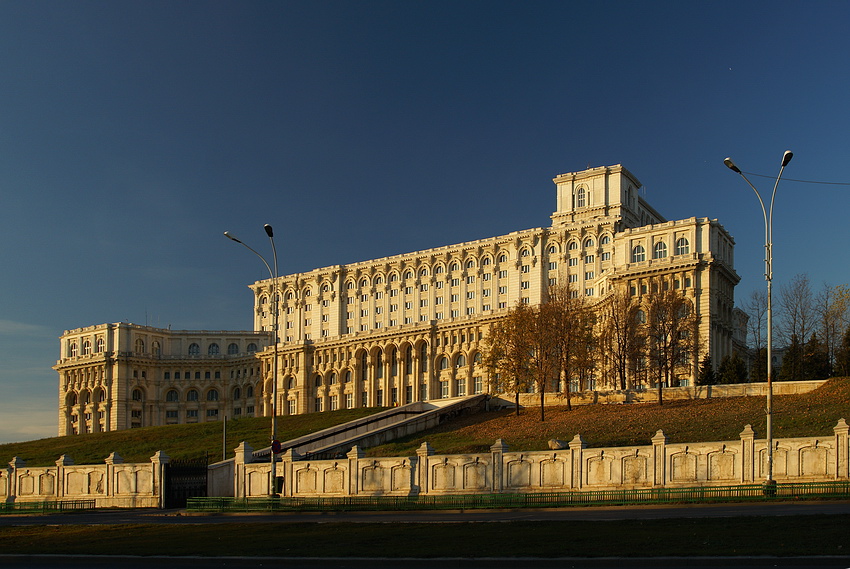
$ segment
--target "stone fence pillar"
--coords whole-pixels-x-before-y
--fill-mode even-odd
[[[492,492],[497,493],[503,492],[504,487],[504,480],[503,476],[504,470],[504,453],[508,452],[509,448],[507,444],[500,438],[490,447],[492,463]]]
[[[751,425],[748,423],[740,434],[741,444],[741,483],[753,483],[755,479],[755,440],[756,434]]]
[[[9,490],[7,499],[10,501],[15,501],[19,493],[19,470],[25,468],[26,464],[25,460],[16,456],[9,463]]]
[[[165,472],[167,465],[170,461],[170,457],[160,450],[155,453],[151,458],[152,468],[152,485],[151,489],[152,495],[159,497],[159,507],[165,509]]]
[[[653,445],[653,486],[663,486],[667,483],[666,456],[666,448],[667,438],[663,431],[659,429],[651,440]]]
[[[235,450],[233,479],[233,495],[237,498],[246,498],[246,469],[245,465],[253,460],[253,448],[244,441],[242,441]]]
[[[569,444],[570,484],[570,488],[580,490],[583,485],[583,450],[588,446],[582,438],[580,434],[576,434]]]
[[[57,498],[62,499],[66,494],[66,479],[65,468],[74,464],[73,458],[66,454],[62,454],[55,463],[57,468],[56,481],[56,487],[55,491]]]
[[[115,464],[123,464],[123,458],[115,452],[113,452],[105,459],[107,474],[106,472],[105,490],[106,496],[112,498],[116,493],[116,479]]]
[[[349,474],[348,479],[348,495],[355,495],[359,494],[360,488],[360,482],[361,478],[359,468],[359,463],[361,459],[365,458],[365,452],[357,444],[347,453],[348,465],[348,470]]]
[[[417,476],[416,482],[418,489],[419,495],[426,495],[430,492],[429,457],[434,454],[434,450],[426,440],[417,450],[418,463],[416,476]]]
[[[844,418],[841,418],[834,429],[835,437],[836,469],[836,478],[846,478],[850,477],[850,440],[848,440],[848,433],[850,433],[850,427]]]

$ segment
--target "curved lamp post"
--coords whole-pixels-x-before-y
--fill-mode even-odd
[[[278,263],[275,245],[273,237],[273,230],[271,225],[265,224],[264,229],[269,238],[272,249],[274,270],[262,255],[227,231],[223,232],[227,238],[245,247],[261,259],[268,270],[273,281],[274,304],[273,311],[273,340],[274,344],[273,367],[273,373],[271,416],[270,478],[269,493],[270,497],[278,497],[276,479],[276,453],[279,449],[276,433],[277,399],[278,367],[277,351],[278,347],[278,321],[279,317],[278,310],[279,295],[278,290]]]
[[[767,459],[768,469],[766,484],[766,493],[771,495],[775,494],[775,481],[773,477],[773,448],[772,425],[772,289],[772,265],[773,255],[772,250],[773,210],[776,190],[784,169],[792,158],[793,154],[790,150],[786,150],[783,155],[780,170],[774,185],[770,200],[769,208],[766,208],[765,203],[759,192],[729,157],[724,159],[724,164],[731,170],[739,174],[754,191],[759,201],[763,213],[765,228],[765,278],[767,286],[767,385],[766,412],[766,435],[768,451]]]

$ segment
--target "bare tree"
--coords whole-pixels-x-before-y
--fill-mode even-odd
[[[850,313],[850,289],[845,284],[834,287],[825,284],[815,297],[815,310],[819,322],[818,326],[819,336],[824,344],[830,364],[834,364],[836,360],[836,354],[841,344],[847,325],[847,320]]]
[[[646,333],[647,337],[646,352],[650,366],[658,382],[658,404],[663,404],[663,387],[673,385],[677,380],[679,371],[692,372],[693,364],[697,349],[698,320],[691,302],[679,291],[666,288],[663,281],[651,283],[652,291],[643,300],[646,311]]]
[[[600,338],[601,353],[604,358],[606,374],[611,376],[619,389],[624,390],[629,387],[630,368],[634,366],[637,359],[639,346],[642,342],[640,337],[643,330],[638,319],[638,305],[625,287],[620,287],[609,297],[601,309]]]
[[[777,328],[781,339],[786,345],[790,345],[794,336],[801,342],[805,342],[815,330],[817,321],[814,298],[807,274],[797,274],[789,284],[780,287],[779,302],[780,323]]]
[[[532,349],[531,331],[532,327],[532,313],[526,305],[520,304],[503,318],[491,326],[484,341],[483,362],[491,378],[491,382],[498,391],[515,394],[516,414],[519,415],[519,393],[527,391],[533,382],[533,374],[531,357]]]
[[[753,291],[745,307],[748,317],[748,335],[755,354],[750,372],[751,381],[766,381],[766,328],[767,300],[766,293],[762,291]]]

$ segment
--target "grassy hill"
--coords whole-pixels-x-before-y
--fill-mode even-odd
[[[570,441],[577,433],[592,447],[647,445],[658,429],[663,429],[670,442],[694,442],[718,440],[737,440],[745,424],[751,424],[760,438],[765,436],[765,397],[737,397],[733,398],[666,402],[662,407],[654,403],[578,406],[569,411],[562,407],[547,408],[545,423],[539,421],[539,408],[524,408],[518,417],[511,411],[495,411],[458,418],[433,429],[366,450],[370,456],[411,456],[423,441],[428,441],[439,454],[487,452],[496,439],[503,438],[514,451],[547,449],[547,440],[554,438]],[[146,462],[159,449],[174,459],[203,456],[206,452],[214,462],[222,457],[222,422],[144,428],[113,432],[54,438],[0,445],[0,461],[7,462],[15,456],[21,457],[31,466],[52,466],[61,454],[69,454],[77,464],[100,463],[112,452],[117,452],[127,462]],[[841,417],[850,421],[850,378],[836,378],[809,394],[774,396],[774,437],[832,436],[835,424]],[[278,418],[278,438],[283,441],[374,413],[380,408],[346,410]],[[233,449],[243,440],[255,448],[268,446],[270,422],[269,418],[243,418],[227,422],[226,456],[231,458]]]
[[[412,456],[423,441],[428,441],[438,454],[475,453],[487,452],[496,439],[502,438],[513,451],[547,450],[547,441],[553,438],[568,441],[579,433],[590,447],[607,447],[651,444],[650,440],[660,428],[671,442],[690,442],[736,440],[746,424],[751,424],[758,439],[765,436],[765,397],[736,397],[666,402],[662,407],[655,403],[575,406],[571,412],[564,407],[546,408],[546,421],[540,422],[540,408],[525,408],[518,417],[513,411],[505,410],[464,417],[423,433],[419,433],[367,450],[369,456]],[[774,438],[818,435],[833,436],[833,428],[841,417],[850,421],[850,378],[835,378],[809,394],[774,396],[773,432]]]

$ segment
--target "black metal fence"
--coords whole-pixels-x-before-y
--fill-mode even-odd
[[[71,511],[78,511],[91,510],[95,509],[96,501],[92,499],[84,500],[58,500],[34,502],[8,502],[0,503],[0,514],[41,513],[49,513]]]

